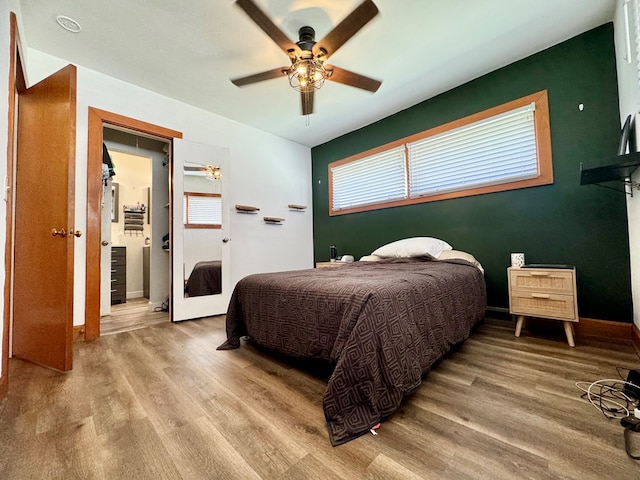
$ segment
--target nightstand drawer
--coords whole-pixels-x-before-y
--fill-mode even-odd
[[[509,271],[510,286],[511,290],[543,292],[548,293],[567,294],[571,295],[574,291],[574,272],[570,270],[536,269],[523,268],[516,269],[514,268]]]
[[[512,291],[510,299],[510,308],[512,314],[533,316],[556,319],[560,319],[572,321],[577,321],[577,317],[575,309],[575,300],[573,295],[566,295],[538,292],[528,292],[520,290]]]

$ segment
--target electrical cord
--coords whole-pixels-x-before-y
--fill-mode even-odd
[[[168,312],[169,310],[169,298],[168,298],[162,303],[161,307],[157,307],[152,311],[157,312]]]
[[[638,403],[635,399],[626,394],[623,390],[626,386],[637,390],[637,386],[627,381],[616,379],[604,379],[591,382],[576,382],[575,386],[583,392],[581,397],[586,399],[607,418],[622,418],[629,417]]]
[[[633,446],[636,441],[635,436],[640,434],[640,388],[636,380],[638,371],[620,367],[615,367],[621,379],[604,379],[591,382],[576,382],[575,386],[583,392],[580,398],[585,398],[608,419],[620,419],[620,423],[624,428],[625,449],[628,456],[635,460],[640,460],[637,448]],[[627,370],[628,374],[627,379],[622,375],[621,370]]]

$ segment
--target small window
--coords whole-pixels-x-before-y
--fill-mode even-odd
[[[219,229],[222,225],[222,199],[220,194],[213,194],[189,192],[184,192],[184,205],[183,216],[185,228],[206,228]]]
[[[330,215],[336,215],[522,188],[553,183],[548,103],[546,90],[493,108],[330,164],[329,179]]]
[[[385,202],[404,199],[407,194],[406,170],[403,146],[373,154],[361,159],[334,166],[331,170],[332,183],[333,187],[332,194],[332,205],[335,210],[339,210]],[[370,188],[373,184],[377,188]]]

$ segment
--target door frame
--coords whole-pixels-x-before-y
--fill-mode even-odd
[[[118,127],[133,132],[165,140],[172,142],[174,138],[183,138],[182,132],[177,131],[90,106],[88,110],[87,178],[86,253],[85,316],[85,327],[84,336],[87,341],[94,340],[100,336],[100,266],[101,232],[102,180],[102,155],[103,129],[104,125]]]
[[[21,61],[19,49],[20,42],[16,16],[14,12],[10,12],[10,37],[8,93],[8,120],[7,143],[6,187],[11,187],[5,191],[6,209],[5,242],[4,262],[5,276],[4,289],[3,340],[1,348],[2,360],[2,368],[0,372],[0,400],[4,397],[8,390],[8,374],[11,316],[12,311],[13,241],[13,225],[14,211],[13,192],[15,153],[17,106],[17,94],[26,89],[26,81]]]

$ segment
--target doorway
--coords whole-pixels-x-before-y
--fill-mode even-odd
[[[176,138],[182,138],[182,133],[120,115],[90,107],[89,112],[88,155],[87,180],[87,217],[86,260],[87,265],[86,284],[85,327],[85,340],[92,340],[100,336],[101,310],[101,269],[95,267],[102,264],[102,214],[103,188],[102,173],[103,151],[103,142],[107,143],[108,139],[104,138],[105,127],[110,130],[126,132],[134,137],[138,137],[138,146],[143,138],[148,140],[152,139],[168,145]],[[169,179],[164,190],[167,196],[171,187]],[[171,214],[170,208],[166,208],[167,219]],[[157,203],[152,199],[147,203],[152,206]],[[158,188],[155,192],[161,192],[163,188]],[[167,273],[165,278],[169,279],[171,274]],[[155,215],[152,209],[151,218]]]
[[[169,230],[168,200],[169,196],[169,159],[170,143],[111,128],[104,126],[103,131],[103,141],[105,145],[103,195],[105,199],[102,210],[101,299],[101,330],[103,334],[130,330],[169,320],[168,305],[170,278],[169,254],[163,248],[163,238]]]

